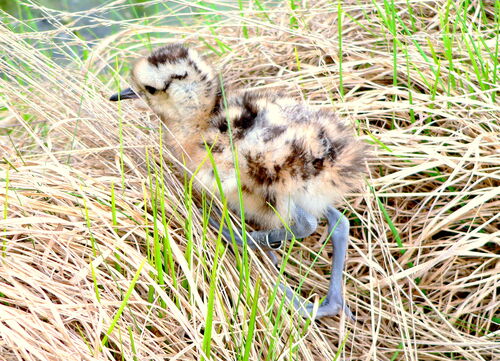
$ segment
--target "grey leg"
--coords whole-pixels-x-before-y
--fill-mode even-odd
[[[300,207],[296,207],[294,218],[294,223],[288,229],[282,228],[265,231],[254,231],[249,233],[251,238],[247,238],[247,245],[253,249],[257,248],[257,245],[264,249],[279,249],[281,246],[283,241],[292,239],[294,235],[297,238],[303,238],[308,236],[316,230],[317,226],[317,221],[315,217],[309,214]],[[230,231],[225,227],[223,227],[222,232],[224,237],[227,241],[231,241]],[[235,231],[234,234],[235,240],[238,245],[243,245],[243,240]],[[214,227],[219,227],[219,223],[211,218],[209,220]]]
[[[259,247],[263,248],[266,254],[276,268],[278,264],[278,260],[273,250],[279,249],[282,243],[281,242],[274,244],[270,243],[265,245],[259,244],[259,246],[251,239],[254,238],[247,237],[247,244],[251,249],[255,249]],[[224,226],[222,229],[222,235],[226,242],[231,243],[231,237],[230,232],[228,228]],[[233,233],[236,243],[239,247],[243,245],[243,241],[241,237],[238,233],[234,232]],[[220,225],[217,221],[210,217],[209,216],[209,221],[211,225],[218,229],[219,229]],[[254,232],[250,232],[251,236]]]
[[[222,228],[222,237],[229,243],[231,243],[231,234],[228,228],[224,226]],[[243,245],[243,241],[241,237],[238,233],[233,230],[233,233],[235,241],[238,246],[242,246]],[[215,228],[219,229],[220,225],[220,223],[215,220],[211,217],[209,217],[209,223]],[[251,249],[255,249],[257,248],[257,244],[253,242],[254,241],[249,238],[247,238],[247,244]]]
[[[329,285],[329,289],[326,297],[317,310],[316,317],[334,316],[343,310],[348,318],[355,320],[354,316],[350,310],[345,304],[342,294],[342,275],[349,238],[349,223],[346,217],[340,212],[332,207],[328,207],[326,217],[328,220],[328,229],[333,245],[333,253],[331,271],[331,277]],[[288,299],[292,300],[295,308],[302,316],[309,316],[312,314],[314,305],[298,296],[289,288],[281,284],[279,286],[285,293]]]
[[[327,296],[318,309],[317,313],[317,317],[332,316],[337,314],[343,309],[348,318],[354,320],[354,316],[343,300],[342,291],[342,273],[344,268],[345,260],[349,239],[349,221],[343,214],[333,207],[329,207],[326,215],[329,225],[328,230],[332,240],[333,247],[333,251],[331,271],[331,277]],[[312,311],[312,307],[309,309]],[[333,234],[331,233],[333,229]]]
[[[251,237],[260,245],[264,247],[269,244],[272,245],[279,245],[278,248],[280,247],[283,241],[290,240],[294,237],[297,238],[304,238],[312,234],[317,229],[317,219],[300,207],[296,206],[295,213],[293,218],[294,222],[289,228],[280,228],[267,231],[255,231],[250,233]]]

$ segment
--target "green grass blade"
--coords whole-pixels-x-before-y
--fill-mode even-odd
[[[124,298],[120,305],[120,306],[112,320],[111,324],[101,342],[101,345],[105,345],[109,337],[113,331],[123,311],[127,304],[131,294],[133,291],[136,283],[139,278],[140,274],[145,263],[148,259],[144,259],[139,266],[137,271],[134,276],[128,289],[124,296]]]
[[[253,297],[253,302],[251,310],[250,319],[248,322],[248,332],[246,336],[244,356],[243,357],[243,361],[248,361],[250,356],[251,346],[252,346],[256,323],[256,318],[258,306],[258,299],[260,288],[261,278],[258,278],[256,282]]]

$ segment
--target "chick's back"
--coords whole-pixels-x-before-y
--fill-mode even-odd
[[[280,226],[282,222],[281,218],[288,221],[287,215],[292,214],[295,206],[299,206],[317,217],[323,216],[327,206],[337,203],[344,193],[357,186],[362,178],[365,155],[365,146],[353,137],[351,129],[340,121],[332,111],[312,109],[290,98],[276,94],[244,91],[231,96],[227,101],[227,109],[222,110],[211,119],[211,126],[217,134],[220,143],[227,145],[230,130],[239,156],[239,163],[246,218],[263,228],[275,228]],[[226,173],[225,184],[234,184],[233,189],[227,186],[226,191],[229,205],[236,210],[239,206],[238,192],[235,188],[234,173]],[[227,165],[231,158],[230,149],[226,146],[223,152],[214,157],[221,166]]]

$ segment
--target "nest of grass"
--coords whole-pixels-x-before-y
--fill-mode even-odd
[[[193,24],[177,27],[155,25],[161,15],[142,21],[123,21],[121,32],[91,44],[79,39],[76,26],[60,24],[63,13],[48,12],[56,30],[41,32],[15,32],[6,25],[0,25],[1,66],[0,155],[0,360],[199,360],[333,360],[491,360],[499,358],[499,184],[500,179],[498,25],[500,8],[491,2],[389,2],[351,1],[335,2],[318,0],[278,7],[255,2],[221,12],[199,3]],[[109,103],[107,97],[126,81],[118,77],[127,74],[130,61],[149,48],[180,39],[198,48],[215,62],[229,87],[279,88],[318,107],[331,108],[350,120],[359,136],[373,145],[365,188],[349,196],[343,206],[351,220],[351,242],[345,268],[345,298],[359,321],[350,324],[342,315],[310,323],[291,312],[275,287],[276,271],[260,252],[233,252],[196,212],[201,200],[190,191],[191,174],[179,175],[172,166],[176,161],[161,144],[161,132],[169,131],[140,103]],[[323,226],[313,235],[281,251],[290,257],[282,279],[316,302],[327,291],[331,252]],[[95,9],[81,14],[105,25]],[[65,36],[70,42],[57,48],[54,39]],[[52,53],[60,52],[64,62],[53,60]],[[84,56],[69,52],[78,47]]]

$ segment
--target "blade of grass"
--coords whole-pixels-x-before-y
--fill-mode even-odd
[[[343,70],[343,60],[342,37],[342,29],[343,31],[342,22],[342,18],[343,14],[342,7],[342,1],[340,0],[338,2],[337,16],[338,20],[338,43],[339,51],[338,49],[339,65],[339,86],[340,98],[343,99],[344,97]]]
[[[144,265],[147,260],[148,259],[144,258],[137,270],[133,278],[127,291],[124,296],[123,300],[120,305],[120,306],[112,320],[111,324],[101,342],[101,345],[104,346],[116,326],[119,319],[124,309],[128,303],[128,301],[134,289],[136,283],[141,273],[142,269]]]
[[[244,351],[243,361],[248,361],[250,357],[250,353],[253,342],[254,335],[256,323],[256,318],[258,306],[258,301],[260,289],[261,278],[259,277],[256,282],[253,297],[253,301],[251,311],[250,318],[248,322],[248,332],[246,336]]]
[[[3,209],[3,217],[6,222],[8,218],[9,190],[10,172],[9,174],[10,168],[10,164],[7,164],[6,168],[5,185],[5,193]],[[2,246],[2,256],[6,258],[7,243],[7,239],[6,237],[3,241]],[[7,234],[7,227],[4,228],[4,233]]]
[[[207,305],[207,312],[206,310],[207,317],[205,323],[205,327],[203,339],[202,343],[204,352],[203,359],[210,360],[211,345],[213,341],[212,339],[213,325],[213,313],[215,301],[216,287],[217,289],[219,270],[219,260],[221,252],[223,248],[221,238],[221,233],[220,233],[216,240],[215,250],[212,267],[212,272],[211,272],[209,289]]]

